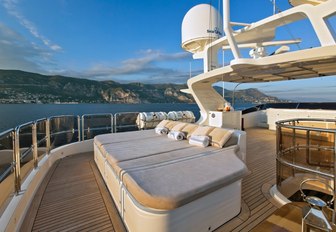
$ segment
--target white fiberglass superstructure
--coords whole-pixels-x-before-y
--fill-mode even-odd
[[[188,80],[188,88],[185,92],[191,93],[195,99],[201,111],[200,124],[211,124],[209,113],[223,108],[226,100],[212,88],[213,84],[220,81],[240,83],[248,83],[291,80],[324,76],[336,75],[336,34],[328,20],[336,15],[336,0],[322,1],[292,1],[294,7],[251,24],[230,22],[230,0],[223,0],[223,6],[223,31],[220,27],[222,23],[212,19],[217,17],[216,9],[203,5],[191,9],[185,17],[182,26],[182,47],[186,50],[192,52],[194,59],[203,59],[203,73]],[[304,19],[309,21],[319,41],[319,46],[312,48],[290,51],[289,47],[284,45],[300,43],[302,39],[295,39],[280,41],[275,40],[277,29]],[[220,66],[218,59],[218,53],[223,50],[231,52],[233,56],[228,65]],[[205,22],[198,21],[195,13],[206,14],[210,12],[212,16]],[[265,53],[265,47],[283,45],[270,56]],[[198,29],[194,30],[189,28],[196,28],[198,24],[211,25],[214,27],[200,33]],[[251,48],[248,58],[240,51],[245,48]],[[231,29],[235,25],[243,26],[243,28],[236,30]],[[231,127],[238,127],[234,123]],[[226,34],[221,37],[222,31]]]

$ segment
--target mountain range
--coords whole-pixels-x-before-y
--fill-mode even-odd
[[[84,79],[55,75],[44,75],[16,70],[0,70],[0,103],[128,103],[132,104],[141,103],[194,103],[193,97],[189,94],[183,93],[179,90],[187,88],[187,85],[173,84],[151,84],[135,83],[123,84],[112,81],[99,81]],[[276,102],[281,101],[274,97],[268,96],[256,89],[246,89],[235,92],[235,101],[247,103]],[[225,96],[227,100],[232,101],[232,91],[225,90]],[[215,89],[222,94],[222,88],[216,86]]]

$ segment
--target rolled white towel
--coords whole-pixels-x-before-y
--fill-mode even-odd
[[[164,127],[156,127],[155,129],[155,133],[159,134],[160,135],[164,135],[168,134],[169,131],[168,128]]]
[[[186,138],[184,137],[186,137],[184,133],[179,131],[172,131],[168,133],[168,138],[180,141],[184,139]]]
[[[192,135],[189,139],[189,144],[198,146],[205,147],[209,146],[209,144],[210,140],[208,136]]]

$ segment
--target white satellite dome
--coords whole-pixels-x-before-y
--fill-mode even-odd
[[[219,13],[216,8],[208,4],[200,4],[190,9],[185,16],[182,23],[182,48],[190,52],[194,53],[198,52],[203,51],[204,47],[212,41],[219,38],[223,35],[222,20]]]

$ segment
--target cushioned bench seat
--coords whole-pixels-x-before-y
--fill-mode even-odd
[[[215,191],[232,183],[240,179],[247,173],[247,169],[244,163],[231,151],[227,151],[226,153],[216,152],[203,156],[192,157],[176,162],[166,162],[151,167],[145,168],[139,170],[129,171],[123,176],[122,180],[126,188],[137,201],[144,206],[156,209],[170,210],[180,207],[205,195]]]
[[[113,143],[127,142],[136,141],[140,139],[155,137],[159,136],[152,131],[154,130],[143,130],[139,135],[139,131],[135,131],[123,133],[118,133],[118,136],[113,136],[113,134],[104,134],[95,136],[94,141],[95,145],[96,145],[99,147],[103,146],[101,145],[115,144]],[[141,138],[138,137],[141,135]]]
[[[95,160],[123,220],[129,231],[206,231],[215,229],[239,213],[241,205],[241,180],[248,171],[244,162],[245,156],[245,132],[239,132],[234,135],[227,147],[219,148],[211,146],[204,148],[190,145],[187,140],[177,141],[169,139],[165,136],[155,134],[154,129],[145,131],[140,131],[96,136],[94,140]]]
[[[185,160],[185,159],[196,158],[200,156],[206,156],[219,151],[211,147],[207,147],[206,149],[202,148],[189,146],[189,147],[181,149],[161,153],[158,155],[148,156],[136,159],[130,160],[126,162],[113,163],[108,158],[107,161],[118,175],[119,177],[126,172],[132,171],[140,169],[149,168],[157,165],[164,164],[170,162],[179,162]],[[227,150],[235,149],[237,147],[235,146]]]
[[[129,142],[122,142],[115,144],[109,144],[101,147],[100,149],[102,153],[105,153],[106,158],[112,163],[116,163],[124,161],[136,159],[149,156],[160,155],[160,154],[176,150],[182,150],[190,147],[186,141],[176,141],[168,139],[164,136],[156,135],[156,137],[148,138],[143,138]]]

